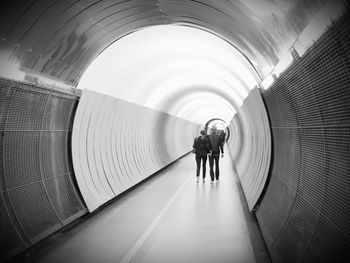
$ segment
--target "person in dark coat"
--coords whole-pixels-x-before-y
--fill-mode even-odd
[[[205,182],[207,156],[210,151],[209,139],[208,138],[204,130],[200,131],[201,136],[197,137],[194,139],[193,148],[195,153],[195,157],[197,168],[196,172],[197,184],[199,181],[200,169],[201,163],[202,161],[202,174],[203,182]]]
[[[225,144],[226,136],[226,134],[223,130],[220,135],[221,141],[223,146]]]
[[[219,168],[219,163],[220,153],[221,151],[221,156],[222,158],[224,154],[222,137],[221,136],[217,134],[217,130],[215,126],[213,126],[211,132],[212,133],[208,136],[209,140],[210,149],[209,160],[211,183],[215,182],[214,181],[214,161],[215,163],[215,177],[218,182],[220,173]]]

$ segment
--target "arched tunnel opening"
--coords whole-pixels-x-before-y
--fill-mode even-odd
[[[213,126],[215,126],[221,135],[223,134],[224,142],[226,142],[229,140],[230,136],[230,131],[228,127],[228,125],[223,119],[217,118],[213,118],[215,119],[208,120],[205,124],[204,129],[207,134],[209,134]]]
[[[350,178],[350,102],[349,7],[347,1],[254,1],[202,1],[154,0],[54,1],[36,0],[5,3],[0,13],[0,185],[1,197],[0,254],[1,262],[22,259],[30,249],[88,214],[96,217],[102,207],[114,200],[158,172],[189,155],[194,140],[202,129],[209,130],[213,125],[226,133],[225,162],[233,166],[242,194],[247,210],[255,219],[272,262],[345,262],[349,260]],[[146,249],[140,245],[146,237],[142,236],[128,252]],[[161,221],[156,216],[145,232],[152,237],[153,223]],[[170,207],[179,194],[177,190],[165,207]],[[138,259],[126,254],[121,261],[126,262]],[[259,263],[259,253],[255,253],[254,261]],[[192,159],[192,173],[194,178],[195,164]],[[232,262],[233,258],[225,258],[222,262]]]

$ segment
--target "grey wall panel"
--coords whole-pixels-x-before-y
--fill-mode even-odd
[[[245,195],[247,200],[249,209],[252,210],[256,204],[264,188],[267,178],[270,164],[271,154],[271,140],[270,129],[268,120],[261,96],[257,88],[253,89],[245,100],[230,124],[231,135],[230,133],[229,147],[232,159],[236,167],[242,186]]]
[[[350,16],[348,11],[343,17],[333,24],[302,58],[296,60],[275,82],[270,89],[262,93],[270,117],[274,152],[270,180],[263,199],[256,212],[257,219],[274,262],[346,262],[350,260],[350,176],[350,73],[350,58],[348,50],[350,46]],[[290,189],[285,192],[280,189]]]
[[[86,136],[86,154],[87,158],[88,170],[94,186],[96,193],[98,193],[102,201],[105,202],[110,199],[110,196],[108,195],[107,188],[104,181],[103,175],[99,175],[99,172],[103,172],[98,169],[96,161],[100,153],[99,148],[96,148],[97,154],[95,152],[95,146],[100,142],[100,138],[96,138],[96,130],[98,130],[97,124],[97,120],[100,118],[98,109],[102,106],[103,102],[103,97],[98,94],[95,99],[92,107],[86,107],[86,117],[88,117],[88,123],[87,128],[85,132]],[[89,130],[92,132],[86,133],[87,130]]]
[[[104,137],[102,137],[102,131],[101,127],[106,127],[107,125],[105,121],[105,117],[107,113],[106,108],[108,106],[105,102],[105,99],[102,95],[99,99],[99,103],[95,103],[95,107],[102,109],[99,111],[94,111],[92,116],[95,116],[90,119],[90,127],[92,131],[91,137],[88,137],[92,140],[91,143],[91,149],[88,149],[88,153],[90,153],[91,160],[95,164],[90,166],[90,169],[96,173],[98,180],[94,183],[100,186],[104,193],[105,198],[108,200],[115,196],[106,176],[106,169],[108,168],[102,165],[102,147],[103,143],[101,143],[101,138],[103,142]],[[97,150],[99,154],[94,154],[93,148]],[[93,166],[96,169],[92,169]]]
[[[84,90],[81,96],[74,123],[72,138],[72,149],[74,169],[79,187],[89,210],[91,212],[109,200],[143,180],[188,152],[192,149],[193,140],[199,133],[200,125],[160,112],[141,106],[87,90]]]
[[[20,252],[84,214],[86,210],[78,194],[72,175],[69,147],[71,125],[77,100],[74,95],[57,91],[50,89],[7,80],[0,78],[0,207],[0,259],[3,261]]]
[[[110,150],[109,154],[110,158],[113,162],[114,174],[113,178],[116,178],[116,182],[120,191],[121,192],[122,192],[128,188],[128,179],[124,172],[123,167],[120,165],[121,163],[117,161],[120,160],[120,150],[117,148],[120,146],[117,142],[117,133],[114,131],[119,131],[119,127],[118,124],[122,124],[119,121],[119,115],[115,114],[114,113],[113,120],[113,124],[111,128],[109,135],[111,138],[110,142],[112,143],[109,146]],[[113,109],[117,110],[118,101],[115,100],[113,104]]]
[[[120,192],[118,186],[118,184],[113,176],[112,161],[109,154],[107,150],[111,143],[110,140],[111,140],[112,124],[111,120],[114,114],[109,110],[113,107],[113,102],[112,98],[107,97],[104,101],[104,111],[102,115],[103,117],[101,125],[104,125],[105,129],[101,129],[101,134],[99,135],[102,139],[102,143],[99,145],[101,154],[100,159],[99,157],[100,164],[106,176],[107,182],[114,196]]]
[[[81,194],[84,198],[86,204],[89,203],[89,206],[95,209],[99,206],[97,205],[102,202],[100,195],[97,191],[92,178],[91,175],[89,163],[87,161],[87,148],[86,150],[87,140],[87,135],[84,131],[88,130],[90,118],[91,110],[92,107],[89,107],[89,100],[82,100],[83,96],[82,96],[78,106],[79,110],[76,111],[74,122],[74,129],[72,135],[72,148],[76,148],[78,149],[72,152],[73,163],[75,174],[85,174],[86,176],[82,177],[76,176],[77,182],[79,186]],[[79,144],[85,145],[85,147],[77,148]],[[74,165],[77,162],[81,164],[78,166]]]

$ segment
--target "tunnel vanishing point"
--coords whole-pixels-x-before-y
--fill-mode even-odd
[[[189,97],[204,93],[224,101],[233,110],[226,124],[230,134],[228,142],[230,158],[235,164],[249,209],[256,217],[265,243],[273,262],[350,262],[350,18],[348,2],[339,0],[260,0],[127,0],[31,0],[25,1],[15,0],[2,2],[0,13],[0,262],[6,262],[84,215],[91,213],[114,198],[191,151],[193,139],[210,119],[226,119],[226,116],[209,116],[204,120],[195,119],[195,109],[191,108],[181,116],[177,114],[191,101]],[[236,68],[225,69],[236,82],[229,91],[213,86],[202,88],[183,87],[170,92],[162,110],[149,107],[145,104],[131,102],[112,95],[77,87],[89,65],[111,45],[134,33],[150,27],[163,25],[188,27],[207,32],[230,45],[244,60],[255,84],[247,83]],[[242,94],[239,101],[230,94]],[[119,88],[127,94],[129,86]],[[143,87],[128,92],[140,93]],[[243,91],[233,90],[240,85]],[[102,78],[99,85],[105,85]]]

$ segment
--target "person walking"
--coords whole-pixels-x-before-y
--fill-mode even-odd
[[[210,149],[209,160],[210,171],[211,183],[215,182],[214,181],[214,161],[215,163],[215,178],[218,182],[220,173],[219,168],[219,161],[220,153],[221,151],[221,156],[222,158],[224,154],[222,138],[221,136],[217,134],[217,129],[214,125],[211,130],[211,134],[208,136],[209,140]]]
[[[205,182],[207,156],[210,151],[209,139],[208,138],[204,130],[203,130],[199,133],[201,134],[200,136],[195,138],[194,140],[193,147],[193,151],[195,154],[195,158],[197,167],[196,174],[196,178],[197,184],[199,181],[200,169],[201,163],[202,161],[202,174],[203,182]]]
[[[225,131],[222,131],[220,134],[221,142],[222,140],[222,145],[224,145],[226,141],[226,135]]]

